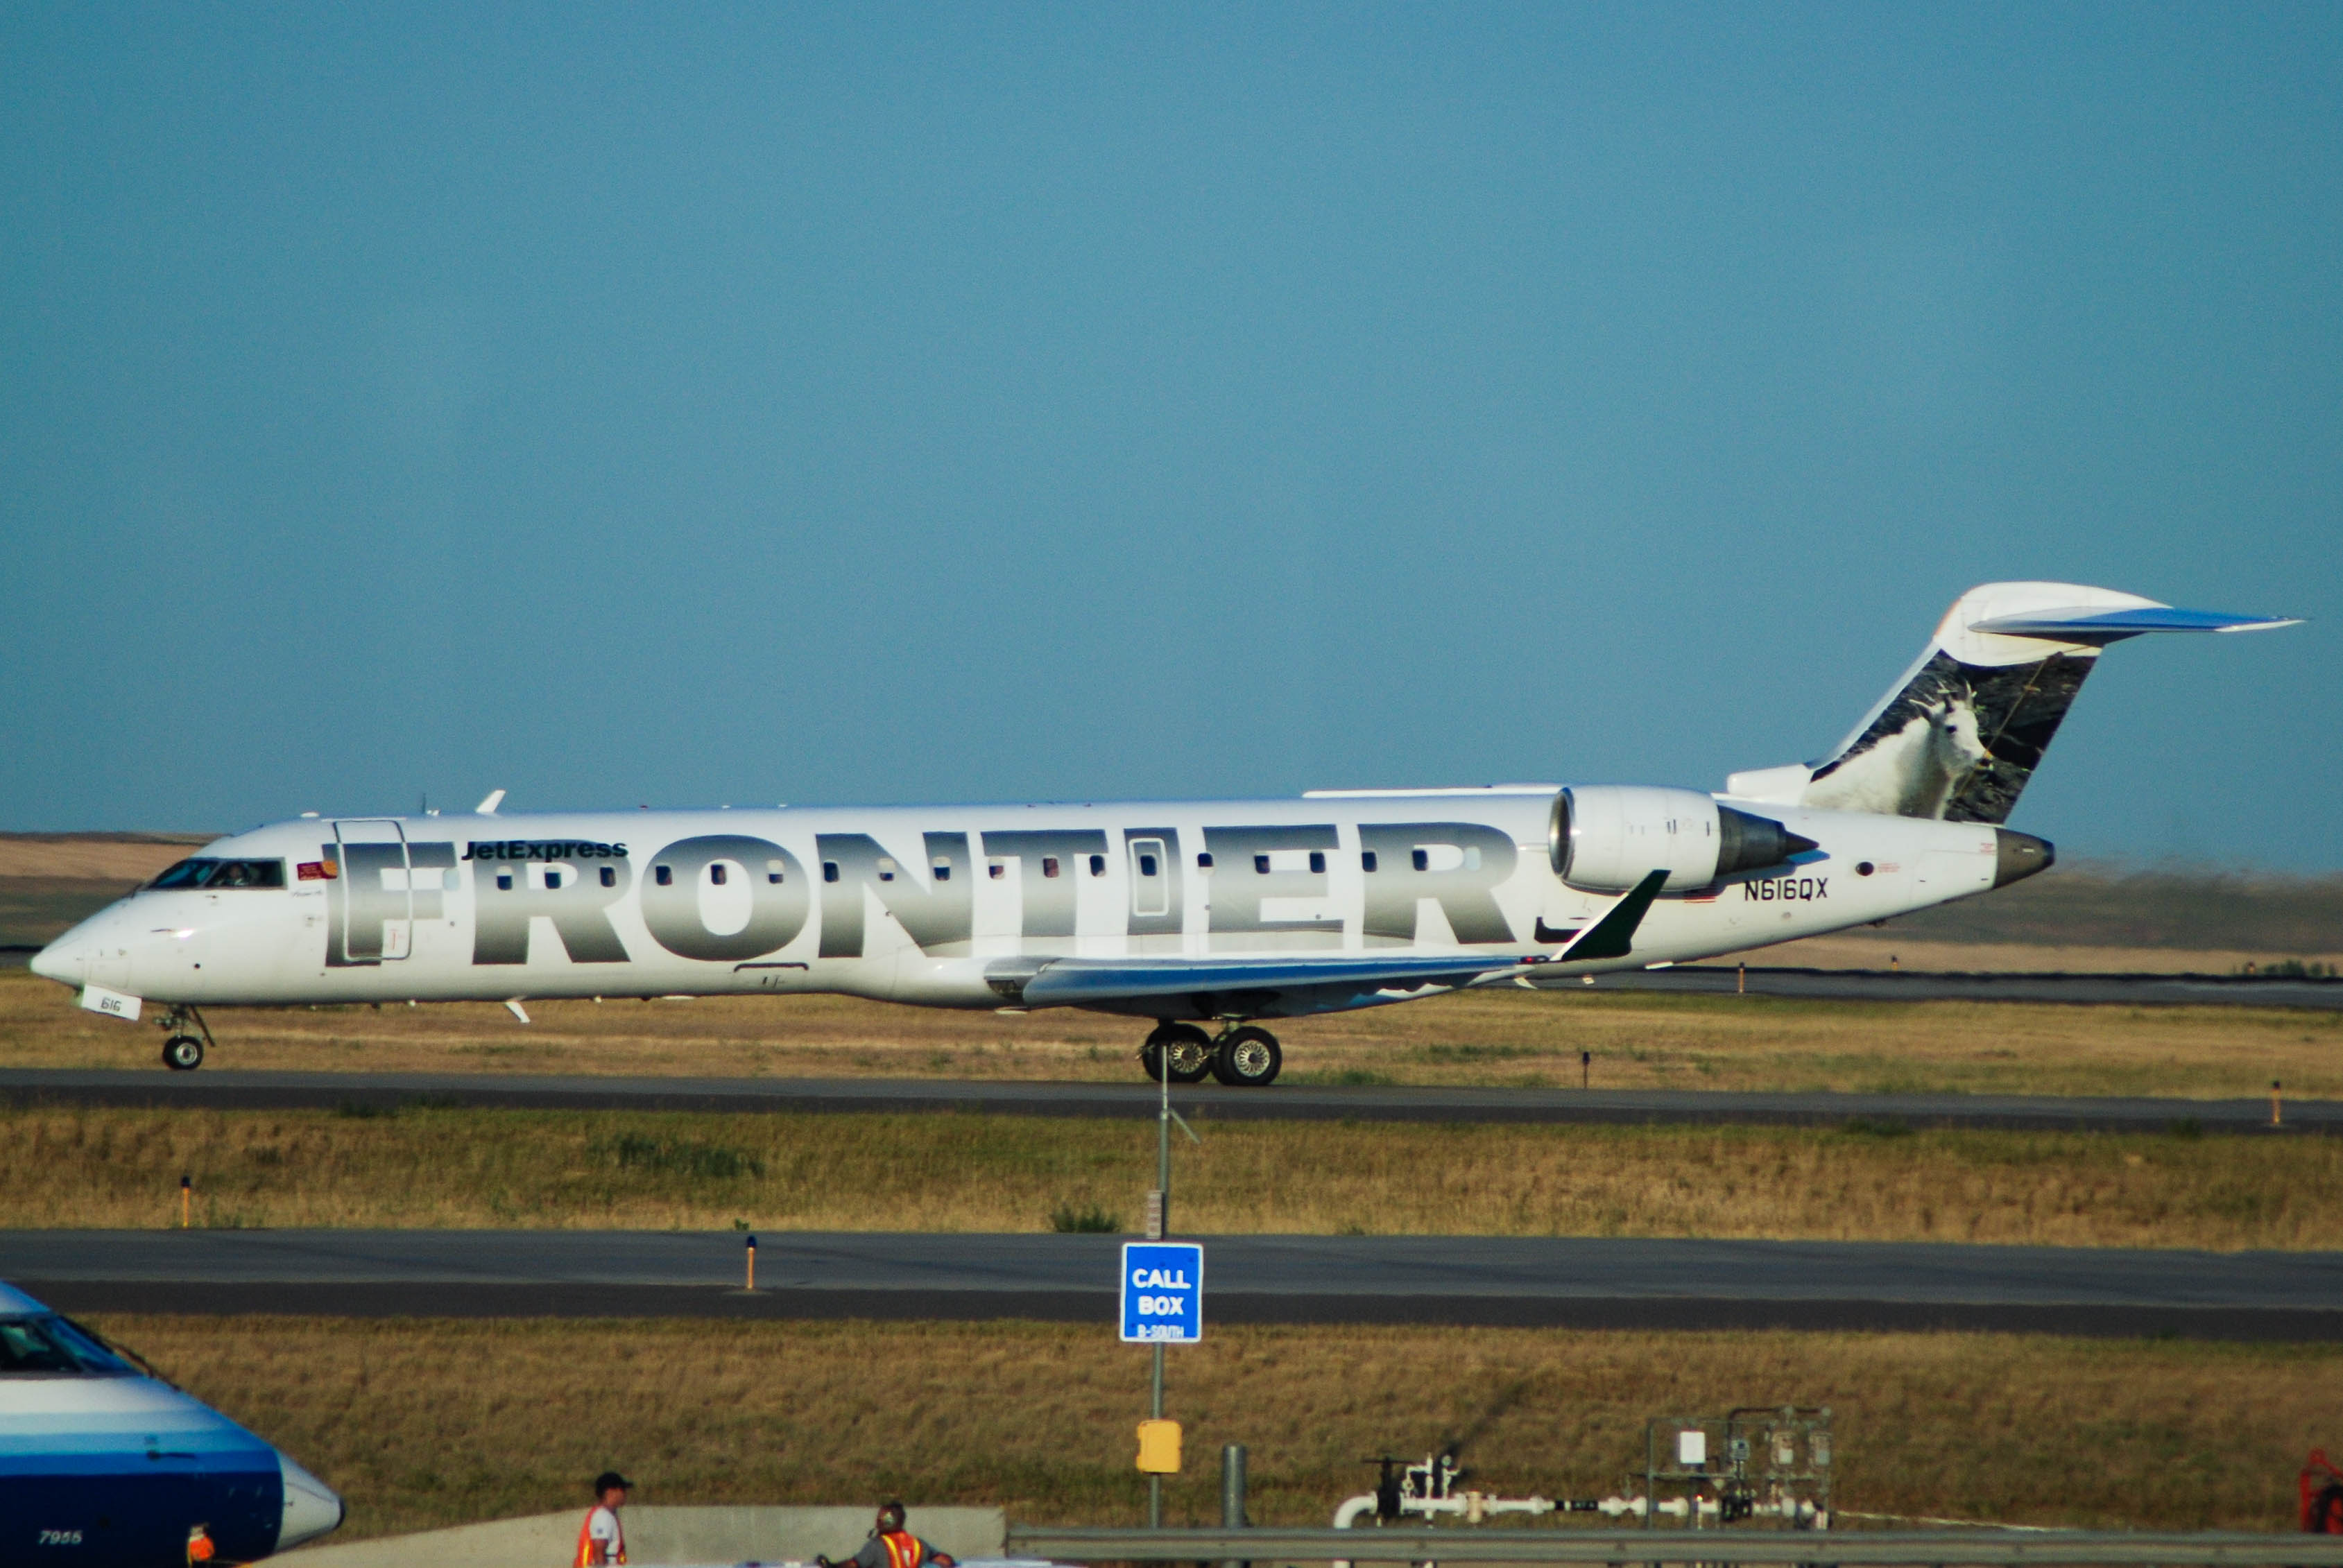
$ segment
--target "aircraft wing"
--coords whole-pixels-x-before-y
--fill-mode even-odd
[[[1090,1006],[1151,998],[1208,996],[1222,998],[1268,991],[1280,992],[1335,987],[1363,992],[1458,984],[1480,975],[1543,960],[1507,955],[1444,954],[1438,957],[1367,957],[1243,960],[1055,959],[1030,966],[1011,962],[992,967],[986,978],[1005,995],[1013,986],[1018,1002],[1027,1006]]]
[[[986,980],[1004,1000],[1027,1007],[1069,1005],[1125,1011],[1151,999],[1191,999],[1204,1011],[1239,1011],[1247,1000],[1258,1003],[1292,992],[1342,992],[1363,999],[1376,993],[1462,985],[1480,977],[1575,959],[1622,958],[1631,950],[1631,939],[1669,873],[1655,869],[1556,953],[1530,955],[1446,953],[1437,955],[1350,954],[1322,958],[1202,959],[1158,958],[1005,960],[988,968]]]

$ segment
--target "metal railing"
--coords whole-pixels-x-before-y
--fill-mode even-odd
[[[1009,1554],[1078,1563],[1232,1561],[1582,1564],[1704,1563],[1817,1565],[1824,1568],[1951,1568],[1955,1565],[2167,1565],[2171,1568],[2343,1568],[2343,1535],[2241,1533],[2167,1533],[2073,1531],[1999,1532],[1988,1529],[1942,1532],[1726,1530],[1679,1531],[1371,1528],[1116,1529],[1011,1526],[1006,1542]]]

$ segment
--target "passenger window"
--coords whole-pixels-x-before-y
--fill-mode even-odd
[[[1005,875],[1005,865],[1000,861],[992,861],[988,863],[988,875],[990,879],[1002,879]]]
[[[1313,873],[1323,873],[1326,869],[1325,856],[1322,851],[1311,851],[1309,858],[1309,869]]]
[[[1143,877],[1152,878],[1158,875],[1158,865],[1156,857],[1151,854],[1143,854],[1139,857],[1139,863],[1141,873]]]
[[[890,882],[893,880],[898,865],[891,858],[882,857],[877,861],[880,881]]]
[[[497,875],[496,885],[499,890],[511,890],[513,884],[513,879],[510,872],[501,872]]]
[[[950,879],[951,866],[948,861],[935,861],[931,867],[933,878],[936,881],[947,881]]]
[[[1200,869],[1208,871],[1213,869],[1213,858],[1211,852],[1205,851],[1197,853],[1196,863]]]
[[[1377,851],[1366,850],[1362,852],[1361,860],[1363,871],[1372,874],[1377,870],[1378,863]]]
[[[781,884],[784,879],[784,863],[778,859],[768,859],[767,868],[769,884]]]
[[[548,869],[545,875],[545,886],[549,890],[557,890],[562,886],[562,874],[558,871]]]
[[[1094,877],[1103,876],[1105,869],[1105,859],[1103,855],[1093,854],[1089,857],[1090,874]]]
[[[1044,857],[1042,862],[1043,876],[1047,879],[1054,879],[1060,875],[1060,862],[1056,857]]]
[[[712,885],[720,886],[726,885],[728,879],[728,869],[722,863],[715,863],[709,867],[709,879]]]
[[[1271,870],[1271,856],[1264,853],[1254,856],[1254,868],[1257,875],[1269,875]]]
[[[824,880],[828,883],[836,883],[840,880],[839,865],[835,862],[825,860],[822,864]]]
[[[655,880],[658,886],[669,886],[672,882],[672,874],[671,868],[662,864],[655,867]]]
[[[1429,854],[1427,849],[1416,848],[1411,851],[1413,869],[1420,872],[1429,869]]]
[[[605,865],[599,871],[600,884],[606,888],[616,887],[615,869]]]

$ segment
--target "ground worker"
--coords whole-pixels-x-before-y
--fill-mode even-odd
[[[608,1568],[628,1563],[624,1537],[618,1515],[632,1483],[615,1471],[607,1471],[596,1478],[591,1486],[597,1501],[581,1525],[573,1568]]]
[[[956,1568],[955,1560],[922,1539],[907,1532],[905,1505],[899,1501],[889,1501],[880,1506],[872,1535],[852,1557],[834,1565],[825,1554],[817,1556],[818,1568]]]

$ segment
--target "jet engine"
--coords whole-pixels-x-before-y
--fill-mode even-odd
[[[1550,820],[1550,855],[1554,871],[1566,884],[1582,890],[1616,892],[1632,889],[1653,870],[1665,869],[1670,874],[1663,891],[1682,891],[1704,887],[1725,876],[1781,865],[1817,843],[1788,830],[1781,822],[1722,805],[1704,792],[1667,788],[1634,786],[1566,787],[1556,795]]]

